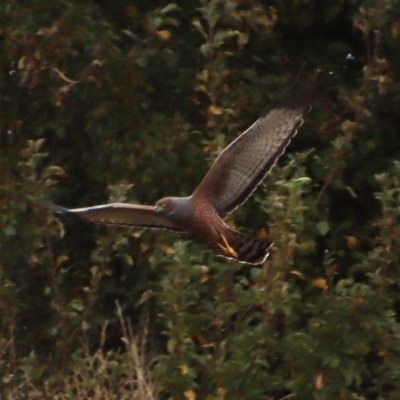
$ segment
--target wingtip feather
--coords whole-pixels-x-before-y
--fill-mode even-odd
[[[46,208],[56,213],[63,214],[67,214],[71,211],[69,209],[62,207],[44,199],[36,199],[37,203]]]

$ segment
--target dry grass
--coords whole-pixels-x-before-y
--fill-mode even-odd
[[[76,355],[71,356],[69,365],[65,373],[57,372],[47,378],[45,382],[38,383],[34,378],[35,374],[34,368],[41,368],[33,357],[28,358],[24,368],[23,379],[16,385],[12,381],[3,380],[3,389],[7,389],[0,395],[0,399],[11,400],[91,400],[156,400],[156,392],[151,370],[154,363],[147,355],[146,347],[147,321],[142,323],[138,333],[134,333],[131,324],[124,319],[119,303],[117,306],[117,310],[123,334],[122,340],[125,345],[126,353],[117,353],[112,351],[106,352],[102,349],[106,335],[107,325],[103,325],[102,336],[102,345],[94,354],[90,354],[87,347],[82,356]],[[32,361],[30,366],[28,360]]]

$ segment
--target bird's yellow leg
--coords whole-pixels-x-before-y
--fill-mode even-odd
[[[220,248],[224,251],[226,255],[231,256],[235,258],[239,257],[238,256],[237,252],[230,246],[226,238],[222,233],[221,236],[221,237],[223,244],[219,243],[217,243]]]

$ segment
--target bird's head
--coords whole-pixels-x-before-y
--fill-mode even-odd
[[[171,197],[167,197],[161,199],[156,202],[154,211],[159,214],[172,219],[173,220],[182,220],[190,217],[192,210],[190,198]]]
[[[164,216],[169,216],[172,212],[173,214],[174,208],[175,208],[174,203],[171,198],[163,198],[159,200],[158,200],[155,205],[155,212]]]

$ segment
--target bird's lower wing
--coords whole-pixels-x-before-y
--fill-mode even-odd
[[[90,221],[95,223],[122,226],[165,229],[176,231],[182,231],[173,222],[155,213],[153,206],[139,205],[120,203],[114,203],[84,208],[72,209],[68,209],[57,205],[46,200],[40,199],[38,203],[54,212],[61,214],[73,214],[85,220]]]

